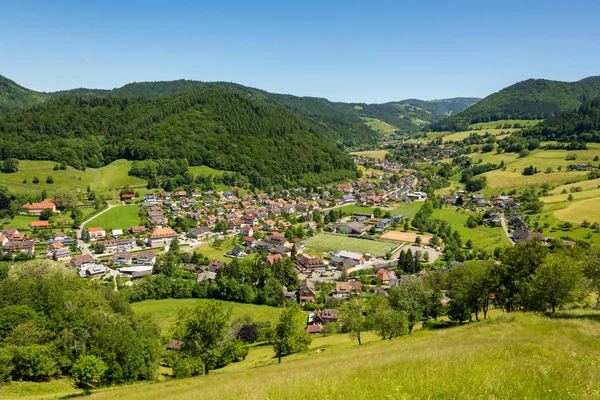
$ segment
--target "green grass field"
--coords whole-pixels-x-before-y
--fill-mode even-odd
[[[379,119],[366,117],[361,118],[366,122],[363,122],[373,130],[385,136],[395,133],[399,129]]]
[[[377,159],[384,159],[386,155],[389,152],[386,150],[372,150],[370,151],[365,151],[355,152],[351,153],[351,154],[369,157]],[[377,172],[381,174],[382,171]]]
[[[497,227],[493,228],[481,225],[475,228],[467,228],[465,225],[469,217],[470,213],[456,207],[439,209],[434,210],[433,218],[447,221],[451,225],[453,229],[459,231],[464,245],[469,240],[473,241],[473,246],[478,249],[482,249],[491,252],[497,247],[506,246],[510,245],[509,240],[501,227]]]
[[[129,205],[127,206],[120,206],[114,207],[103,213],[97,216],[86,224],[85,228],[92,227],[101,227],[106,230],[117,229],[127,229],[140,224],[140,217],[138,216],[139,208],[137,205]]]
[[[55,190],[64,189],[85,191],[88,186],[97,192],[106,193],[111,192],[114,196],[116,190],[127,185],[137,188],[145,188],[147,181],[128,175],[131,165],[131,161],[123,160],[118,160],[102,168],[89,168],[84,171],[76,170],[70,167],[65,170],[53,170],[55,162],[45,161],[35,161],[21,160],[19,164],[19,171],[12,174],[0,173],[0,185],[7,186],[12,193],[32,193],[39,194],[43,189],[52,194]],[[45,180],[49,176],[53,177],[54,183],[48,185]],[[34,185],[33,180],[36,175],[39,179],[39,183]],[[22,182],[27,179],[27,183]]]
[[[401,214],[406,217],[412,218],[423,204],[422,202],[413,202],[409,203],[397,203],[388,208],[381,208],[384,213],[389,211],[393,215]],[[373,213],[375,207],[367,207],[355,205],[349,205],[340,207],[343,213],[350,215],[354,213]]]
[[[216,260],[224,262],[230,262],[231,258],[226,257],[223,255],[233,249],[234,245],[234,238],[227,238],[221,241],[220,245],[216,246],[212,243],[201,246],[195,249],[195,252],[200,253],[212,260]]]
[[[270,347],[254,347],[244,362],[230,365],[207,376],[182,380],[171,380],[161,383],[103,390],[90,396],[99,399],[125,398],[130,399],[299,399],[315,397],[315,379],[318,383],[319,399],[401,399],[424,398],[447,399],[560,399],[567,398],[588,399],[600,397],[600,370],[597,365],[600,354],[600,343],[597,339],[599,323],[584,319],[553,319],[533,314],[500,315],[488,321],[437,331],[421,331],[390,341],[382,341],[371,335],[365,335],[364,345],[360,347],[345,334],[314,339],[309,352],[285,357],[281,364],[277,364]],[[326,349],[317,354],[316,349]]]
[[[508,123],[512,125],[518,123],[524,126],[534,126],[538,124],[544,120],[519,120],[511,119],[509,120],[504,120],[485,122],[478,123],[469,125],[469,129],[475,129],[479,128],[484,129],[494,129],[501,125]]]
[[[378,256],[385,255],[394,244],[391,243],[352,238],[341,235],[323,233],[304,240],[303,242],[306,246],[304,252],[312,255],[319,256],[324,252],[344,250],[370,254],[373,256]]]
[[[176,321],[180,310],[186,307],[193,307],[208,300],[202,299],[166,299],[164,300],[148,300],[136,303],[132,303],[131,307],[136,314],[151,314],[162,330],[163,334],[167,334],[169,330]],[[230,302],[223,302],[232,307],[232,321],[242,317],[251,317],[255,321],[268,321],[273,323],[277,321],[282,310],[278,308],[264,305],[259,305]]]

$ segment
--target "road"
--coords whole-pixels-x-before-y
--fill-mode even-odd
[[[86,243],[81,239],[82,233],[86,224],[93,219],[102,214],[115,207],[119,206],[121,205],[108,204],[107,208],[96,214],[92,216],[86,220],[82,222],[78,229],[75,230],[77,239],[77,244],[83,255],[87,254],[92,255]]]
[[[515,244],[510,235],[508,229],[508,227],[505,220],[505,216],[503,214],[500,219],[501,225],[508,239],[511,244],[511,246],[514,246]]]

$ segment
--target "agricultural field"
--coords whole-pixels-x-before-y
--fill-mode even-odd
[[[101,227],[106,230],[117,229],[121,229],[125,230],[140,224],[140,217],[138,216],[139,208],[137,205],[129,205],[125,206],[120,206],[114,207],[99,215],[87,223],[85,227]]]
[[[536,314],[524,314],[500,315],[486,321],[438,331],[420,331],[389,341],[383,341],[372,334],[365,334],[363,346],[359,346],[345,334],[314,338],[308,352],[285,357],[279,365],[269,346],[254,346],[245,361],[232,364],[207,376],[152,384],[103,389],[92,395],[93,399],[125,398],[130,399],[174,399],[189,398],[222,399],[258,398],[281,399],[311,398],[314,394],[315,371],[319,371],[320,393],[321,398],[421,398],[425,392],[433,398],[460,398],[465,399],[492,398],[597,398],[600,394],[600,369],[592,367],[600,355],[600,346],[595,338],[598,330],[597,313],[589,312],[589,317],[565,314],[567,318],[555,319]]]
[[[336,252],[340,250],[344,250],[371,254],[373,256],[378,256],[385,255],[393,247],[392,243],[368,240],[353,238],[341,235],[337,235],[325,233],[322,233],[313,237],[303,240],[303,242],[306,246],[304,252],[311,255],[320,256],[324,253],[331,252]]]
[[[469,129],[495,129],[499,126],[508,123],[512,125],[518,123],[525,127],[532,127],[538,124],[544,120],[519,120],[512,119],[508,120],[500,120],[496,121],[484,122],[469,125]]]
[[[575,186],[580,186],[587,178],[588,171],[566,171],[569,164],[588,163],[598,164],[593,159],[600,154],[600,146],[591,143],[588,150],[571,151],[567,150],[534,150],[524,158],[512,153],[495,154],[495,152],[483,153],[474,153],[469,156],[474,162],[491,163],[499,164],[504,162],[505,168],[488,172],[482,175],[487,176],[488,188],[482,192],[488,194],[493,194],[503,190],[507,191],[511,189],[523,189],[531,187],[538,187],[545,183],[555,187],[578,182]],[[540,173],[530,176],[523,176],[523,169],[532,165],[537,168]],[[587,183],[585,187],[591,187],[592,183]],[[567,158],[576,158],[568,161]],[[560,166],[561,171],[557,171]]]
[[[134,188],[144,189],[148,181],[128,175],[131,165],[131,161],[123,160],[118,160],[102,168],[89,168],[84,171],[80,171],[69,167],[65,170],[54,170],[55,162],[47,161],[38,161],[20,160],[19,165],[19,171],[11,174],[0,173],[0,185],[5,186],[13,193],[25,193],[38,194],[44,189],[50,194],[57,190],[64,189],[85,191],[88,186],[93,190],[105,194],[111,194],[116,197],[118,190],[128,185]],[[54,182],[50,184],[46,183],[47,176],[52,176]],[[34,184],[33,179],[37,176],[39,180],[39,184]]]
[[[364,121],[365,125],[369,126],[373,130],[385,136],[396,133],[395,132],[399,129],[379,119],[366,117],[361,117]]]
[[[388,150],[373,150],[369,151],[366,151],[354,152],[350,154],[356,155],[374,158],[375,159],[384,159],[386,155],[388,152]],[[377,173],[382,173],[382,170]]]
[[[510,245],[510,241],[501,227],[489,227],[481,225],[475,228],[467,228],[465,225],[468,219],[470,212],[454,207],[444,207],[446,208],[434,210],[433,218],[447,221],[451,225],[453,229],[459,231],[464,245],[470,239],[473,243],[474,248],[485,250],[491,253],[497,247],[506,246]]]
[[[148,300],[130,304],[133,310],[136,314],[143,315],[150,314],[160,327],[163,334],[167,334],[176,321],[180,310],[189,307],[194,307],[201,303],[209,301],[205,299],[165,299],[163,300]],[[232,321],[243,317],[250,317],[255,321],[267,321],[275,323],[281,313],[281,309],[269,306],[229,302],[223,301],[232,307]]]

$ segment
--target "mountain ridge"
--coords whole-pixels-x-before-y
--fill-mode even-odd
[[[522,119],[526,120],[543,119],[565,112],[574,110],[587,100],[600,96],[600,76],[590,76],[577,81],[567,82],[542,79],[529,79],[516,83],[488,96],[470,107],[454,116],[436,122],[431,125],[432,131],[462,131],[468,129],[468,125],[475,123],[486,122],[507,119]]]

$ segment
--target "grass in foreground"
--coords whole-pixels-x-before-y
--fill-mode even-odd
[[[561,399],[566,398],[598,398],[600,392],[598,360],[600,356],[600,343],[597,339],[600,324],[589,320],[553,319],[533,314],[514,314],[501,316],[488,321],[440,331],[421,331],[390,341],[382,341],[370,336],[367,344],[359,347],[345,335],[314,339],[310,353],[287,357],[279,364],[264,365],[260,361],[270,348],[255,348],[245,361],[203,377],[109,390],[94,394],[92,398],[163,399],[237,399],[246,398],[269,399],[290,399],[313,398],[318,390],[318,398],[327,399],[434,398],[438,399],[523,398]],[[324,348],[325,352],[315,353],[318,348]]]

